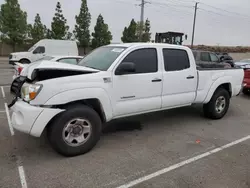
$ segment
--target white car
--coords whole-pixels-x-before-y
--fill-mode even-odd
[[[243,60],[236,62],[235,63],[236,66],[243,68],[250,68],[250,59],[243,59]]]
[[[30,64],[28,64],[14,63],[14,71],[13,80],[20,75],[24,68],[24,73],[25,71],[25,66],[27,69],[32,66],[36,66],[38,64],[42,62],[40,61],[46,60],[54,62],[59,62],[71,64],[75,65],[78,64],[83,57],[84,56],[46,56],[42,58],[41,59]]]
[[[29,68],[27,76],[21,76],[12,83],[11,91],[16,97],[9,106],[13,111],[11,121],[15,129],[33,136],[38,137],[46,130],[48,134],[48,138],[53,148],[59,153],[66,156],[74,156],[88,152],[96,145],[101,135],[102,125],[106,122],[119,118],[191,105],[195,103],[203,104],[205,116],[214,119],[220,119],[227,113],[231,97],[238,95],[241,91],[244,73],[242,69],[232,68],[228,69],[218,68],[197,68],[192,51],[187,47],[176,45],[149,43],[129,43],[104,46],[96,49],[82,59],[78,65],[74,65],[44,61],[37,65]]]

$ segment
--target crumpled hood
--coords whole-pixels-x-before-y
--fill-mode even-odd
[[[31,76],[34,70],[44,70],[42,71],[51,70],[59,70],[66,71],[89,72],[99,72],[99,70],[94,69],[82,66],[75,65],[63,63],[50,61],[42,60],[40,61],[39,61],[32,63],[25,67],[21,73],[21,76],[27,76],[30,80],[31,78]]]

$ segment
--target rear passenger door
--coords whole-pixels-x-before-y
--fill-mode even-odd
[[[178,49],[166,49],[168,48],[162,50],[164,63],[163,80],[162,106],[162,108],[168,108],[188,105],[194,102],[196,93],[197,81],[197,73],[195,68],[190,66],[189,56],[186,50]]]
[[[156,110],[161,108],[162,79],[162,73],[163,72],[159,71],[157,49],[155,48],[145,48],[141,49],[137,49],[130,52],[119,64],[115,69],[116,70],[119,69],[119,65],[124,62],[131,62],[135,64],[135,72],[121,75],[117,75],[115,70],[113,76],[113,96],[112,94],[113,110],[114,116],[125,116],[131,114],[135,114],[149,111]]]

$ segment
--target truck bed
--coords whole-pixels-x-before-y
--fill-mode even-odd
[[[242,87],[243,73],[243,69],[235,68],[226,69],[224,68],[218,69],[220,68],[198,68],[197,71],[198,77],[197,92],[196,96],[195,103],[204,103],[209,102],[205,100],[208,98],[210,90],[211,91],[213,91],[213,88],[217,88],[223,80],[230,80],[230,83],[234,86],[231,86],[230,90],[232,91],[231,96],[236,96],[240,91]]]

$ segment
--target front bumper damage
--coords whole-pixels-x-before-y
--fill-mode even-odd
[[[21,99],[20,98],[20,93],[22,85],[24,84],[27,79],[28,78],[20,76],[13,81],[11,86],[10,91],[14,96],[13,100],[12,101],[8,106],[13,112],[11,118],[12,125],[14,129],[18,130],[18,131],[26,133],[36,137],[40,137],[47,124],[59,113],[64,111],[63,109],[53,108],[49,108],[31,105]]]
[[[11,108],[13,112],[11,117],[11,121],[14,129],[18,130],[18,131],[26,133],[32,136],[39,137],[40,137],[47,124],[58,114],[64,111],[63,109],[49,108],[44,108],[37,106],[33,106],[21,100],[17,100],[19,101],[16,101],[12,108]]]

